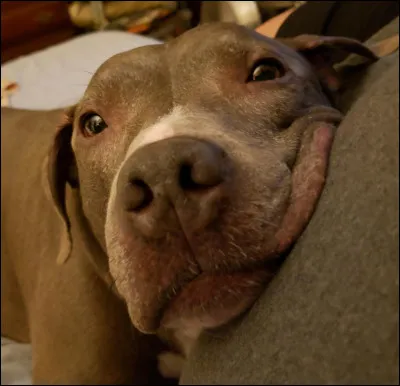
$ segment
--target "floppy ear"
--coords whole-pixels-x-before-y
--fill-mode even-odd
[[[60,250],[57,259],[57,263],[62,264],[67,260],[71,252],[72,244],[70,229],[70,223],[67,212],[65,198],[66,200],[66,185],[68,184],[73,188],[78,188],[78,183],[76,163],[71,144],[71,140],[73,128],[73,121],[75,106],[66,110],[62,122],[57,130],[44,165],[44,171],[46,190],[50,199],[63,223],[64,231],[61,238]]]
[[[374,61],[393,52],[398,48],[399,42],[398,35],[392,37],[369,47],[354,39],[343,37],[322,36],[314,35],[301,35],[294,38],[283,38],[278,40],[302,54],[313,66],[323,85],[330,91],[337,91],[340,87],[339,73],[334,69],[334,65],[344,60],[350,54],[354,54],[359,57],[357,65]]]

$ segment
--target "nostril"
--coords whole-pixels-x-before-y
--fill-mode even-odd
[[[188,164],[183,164],[181,167],[179,175],[179,183],[180,187],[184,190],[195,190],[199,187],[197,183],[192,179],[192,166]]]
[[[204,190],[216,186],[220,184],[222,180],[222,176],[219,169],[218,165],[213,165],[206,163],[201,162],[197,162],[192,165],[190,164],[182,164],[179,174],[179,183],[180,187],[184,190],[191,191],[195,191]]]
[[[129,190],[127,208],[128,211],[138,212],[144,209],[150,205],[153,200],[153,194],[150,188],[143,180],[138,179],[134,179],[130,181],[128,189]]]

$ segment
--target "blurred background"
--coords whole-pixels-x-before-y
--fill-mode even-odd
[[[75,103],[83,93],[94,71],[107,59],[117,53],[140,46],[165,42],[202,23],[217,21],[233,22],[254,29],[265,36],[282,38],[306,34],[344,36],[364,41],[399,15],[399,1],[375,1],[89,1],[1,1],[1,105],[24,108],[58,108]]]
[[[120,30],[152,37],[159,40],[166,41],[177,36],[203,22],[214,21],[233,21],[251,28],[255,28],[262,23],[301,2],[281,1],[175,1],[76,1],[72,2],[64,1],[1,1],[1,63],[10,60],[67,40],[75,36],[98,30]]]

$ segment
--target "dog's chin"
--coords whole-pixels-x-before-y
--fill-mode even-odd
[[[162,328],[177,330],[189,337],[195,337],[200,331],[219,327],[228,323],[246,311],[253,304],[260,294],[266,283],[272,276],[271,271],[265,270],[256,270],[248,272],[244,272],[212,274],[203,273],[186,285],[181,290],[164,308],[159,325]]]
[[[252,306],[273,275],[273,269],[256,269],[251,271],[227,273],[202,273],[181,287],[176,294],[165,302],[160,302],[156,308],[148,309],[145,315],[138,319],[137,310],[133,304],[128,301],[128,309],[133,323],[138,330],[146,334],[154,334],[160,329],[176,330],[184,335],[193,338],[201,331],[223,326],[242,314]]]
[[[227,227],[221,232],[212,231],[199,233],[196,244],[189,244],[183,231],[181,237],[175,235],[168,246],[168,238],[161,241],[161,246],[138,239],[131,233],[126,233],[121,227],[113,244],[109,242],[110,271],[115,279],[115,285],[121,296],[125,299],[132,322],[138,330],[144,333],[156,333],[159,328],[173,329],[182,331],[189,335],[191,330],[196,331],[218,327],[238,316],[251,306],[270,279],[276,272],[282,260],[275,252],[277,240],[272,243],[273,237],[266,237],[261,228],[256,233],[253,222],[252,232],[243,230],[243,235],[234,242],[228,237]]]

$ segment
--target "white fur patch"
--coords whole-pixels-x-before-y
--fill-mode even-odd
[[[180,354],[170,351],[166,351],[159,354],[157,358],[158,360],[158,369],[162,376],[166,378],[170,378],[179,379],[181,375],[184,364],[201,332],[201,330],[194,330],[182,332],[183,331],[176,330],[173,334],[180,351]]]
[[[161,375],[165,378],[179,379],[181,375],[184,362],[185,362],[185,358],[181,355],[172,352],[166,351],[168,352],[163,352],[159,354],[157,358],[158,360],[158,369]]]
[[[121,164],[115,176],[111,187],[110,196],[108,203],[107,213],[110,213],[110,208],[114,201],[116,196],[116,187],[120,171],[123,166],[125,161],[138,149],[146,145],[179,135],[177,127],[177,123],[183,120],[185,116],[182,108],[178,106],[179,107],[174,108],[171,113],[162,117],[153,125],[140,132],[132,141],[126,153],[124,161]],[[108,217],[107,215],[106,226],[107,228]]]
[[[184,114],[181,107],[175,107],[171,113],[163,117],[157,122],[153,125],[145,129],[138,134],[134,139],[128,149],[125,159],[126,159],[138,149],[146,145],[160,141],[178,135],[176,129],[176,123],[182,120]]]
[[[32,354],[31,345],[16,342],[7,338],[1,337],[1,385],[32,385]]]

